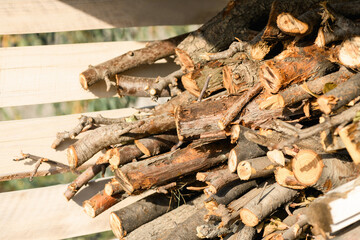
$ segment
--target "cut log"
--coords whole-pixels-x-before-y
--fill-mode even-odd
[[[360,38],[359,36],[355,36],[344,41],[341,46],[339,52],[338,58],[340,63],[345,66],[353,69],[358,70],[360,69]]]
[[[271,162],[266,155],[265,157],[261,157],[250,159],[244,160],[239,162],[237,169],[237,173],[238,177],[242,180],[246,180],[263,177],[266,177],[270,175],[274,172],[275,168],[278,164]]]
[[[264,19],[266,19],[270,11],[272,0],[266,0],[244,1],[236,0],[228,3],[228,5],[220,12],[196,31],[192,33],[178,45],[178,48],[185,52],[188,57],[191,61],[193,66],[194,66],[205,61],[202,56],[206,53],[220,51],[229,47],[230,44],[234,41],[235,37],[245,41],[249,41],[249,35],[253,37],[252,30],[247,29],[256,29],[263,24]],[[186,65],[179,54],[177,54],[179,62],[182,66]]]
[[[207,101],[198,102],[181,107],[178,107],[175,112],[175,119],[178,136],[180,141],[192,140],[202,138],[208,138],[212,136],[217,135],[221,138],[226,138],[227,136],[226,132],[221,130],[218,126],[217,123],[227,109],[228,109],[240,98],[237,96],[229,96],[224,98],[216,99],[210,99]]]
[[[140,120],[129,124],[129,126],[124,128],[116,124],[100,127],[88,133],[68,148],[67,153],[69,165],[72,168],[76,168],[80,166],[96,153],[106,147],[112,145],[135,140],[149,136],[149,135],[158,134],[175,129],[175,124],[174,119],[169,113],[157,116],[151,117],[144,120]]]
[[[210,193],[216,194],[218,191],[220,189],[229,183],[234,181],[238,179],[238,177],[236,174],[232,173],[226,168],[222,168],[218,169],[214,170],[216,171],[202,172],[198,172],[196,175],[196,179],[199,181],[205,182],[209,185],[208,186],[207,188]]]
[[[110,78],[115,76],[116,74],[143,64],[153,64],[156,60],[175,54],[175,48],[187,35],[187,34],[176,36],[176,37],[160,41],[153,42],[153,43],[146,47],[138,50],[132,51],[102,63],[95,66],[91,66],[85,71],[80,74],[80,82],[83,88],[87,90],[90,86],[101,80],[106,80],[108,89],[111,87]]]
[[[266,151],[267,149],[263,147],[258,145],[258,144],[248,140],[245,136],[246,132],[253,131],[249,129],[241,126],[240,127],[240,132],[237,144],[230,152],[228,162],[228,168],[230,172],[236,172],[237,170],[238,164],[243,160],[250,159],[266,155]]]
[[[171,201],[169,197],[163,194],[154,194],[128,206],[117,211],[112,212],[110,215],[110,225],[112,230],[114,234],[118,239],[122,239],[129,233],[144,224],[162,215],[176,206],[169,201]]]
[[[240,216],[243,223],[248,226],[255,226],[267,216],[279,207],[295,198],[298,192],[295,190],[283,187],[276,183],[273,184],[268,185],[262,195],[261,199],[255,198],[248,202],[240,211]]]
[[[166,134],[157,135],[137,140],[134,141],[135,145],[147,156],[153,156],[167,151],[171,149],[178,142],[178,138],[176,134],[171,133]]]
[[[143,152],[135,145],[131,144],[133,145],[127,145],[115,148],[112,149],[107,151],[111,157],[109,160],[110,166],[111,164],[112,169],[115,169],[140,157],[143,156]]]
[[[123,193],[115,194],[117,195],[111,196],[107,195],[104,191],[101,191],[90,199],[83,202],[83,207],[86,214],[93,218],[105,211],[109,208],[111,207],[125,198],[126,198],[127,195]]]
[[[295,177],[293,172],[287,167],[277,167],[275,171],[274,171],[276,182],[280,185],[287,188],[296,189],[300,190],[306,188],[307,186],[299,182]]]
[[[331,62],[328,59],[329,54],[324,50],[313,45],[305,47],[290,47],[272,59],[265,61],[261,67],[260,65],[259,79],[267,91],[274,94],[283,88],[290,84],[299,83],[310,79],[314,79],[336,70],[336,66]]]
[[[360,127],[359,121],[357,121],[341,129],[339,132],[341,139],[346,147],[346,148],[354,163],[359,166],[360,162],[360,132],[359,125]]]
[[[306,211],[306,215],[309,219],[309,223],[314,227],[316,232],[321,233],[329,232],[332,233],[344,228],[355,222],[360,219],[359,211],[360,212],[359,204],[357,204],[360,195],[359,178],[357,178],[330,191],[310,204],[308,211]]]
[[[121,186],[118,181],[114,178],[110,180],[110,182],[105,185],[104,189],[104,193],[109,196],[112,196],[123,191],[122,187]]]
[[[231,148],[231,145],[226,141],[221,141],[219,142],[205,144],[203,143],[190,145],[186,148],[156,156],[143,161],[130,163],[120,168],[115,170],[115,174],[116,178],[120,183],[126,192],[130,193],[130,194],[137,190],[143,189],[147,189],[155,185],[160,185],[165,183],[178,177],[186,175],[209,168],[227,160],[227,155]]]
[[[360,73],[357,73],[345,82],[339,85],[335,88],[326,93],[317,99],[317,102],[319,106],[320,110],[326,114],[330,114],[331,112],[335,111],[348,103],[360,95]]]
[[[292,161],[292,170],[296,178],[300,183],[304,185],[313,187],[320,191],[326,192],[351,180],[356,176],[356,169],[355,165],[351,162],[347,161],[348,159],[340,155],[338,156],[324,154],[320,155],[315,152],[311,150],[300,150],[299,152]]]
[[[354,75],[354,74],[344,67],[342,67],[338,71],[324,76],[319,78],[313,79],[312,81],[308,81],[302,84],[294,84],[281,91],[277,94],[271,96],[261,103],[261,108],[282,108],[286,106],[290,106],[299,102],[303,100],[311,98],[315,95],[322,94],[326,88],[326,86],[342,84],[344,82]]]
[[[99,173],[103,170],[102,169],[107,167],[109,165],[105,163],[103,164],[96,164],[88,168],[77,177],[73,182],[69,184],[65,192],[64,191],[64,195],[68,201],[75,195],[80,188],[86,184],[92,179]]]

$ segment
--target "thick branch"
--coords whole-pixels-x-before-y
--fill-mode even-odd
[[[104,191],[101,191],[90,199],[83,202],[83,206],[84,210],[89,216],[93,218],[105,211],[114,205],[127,197],[127,195],[123,193],[122,193],[112,196],[107,195]]]

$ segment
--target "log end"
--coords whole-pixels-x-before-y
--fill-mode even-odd
[[[318,98],[317,99],[317,103],[319,107],[319,108],[323,113],[327,114],[327,115],[331,113],[333,105],[334,106],[338,100],[333,96],[332,96],[323,95]]]
[[[252,171],[256,171],[251,167],[251,164],[247,161],[242,161],[238,164],[237,169],[237,173],[240,179],[243,180],[249,180],[252,174]]]
[[[303,185],[296,180],[294,176],[294,173],[285,167],[278,167],[274,172],[276,182],[281,186],[293,189],[297,189],[300,190],[305,188],[307,187]]]
[[[113,233],[118,239],[121,239],[126,236],[127,232],[123,229],[121,222],[121,220],[113,211],[110,215],[110,226]]]
[[[94,210],[93,206],[90,201],[87,200],[83,202],[83,208],[86,214],[91,217],[94,218],[96,216],[95,209]]]
[[[234,173],[235,172],[237,171],[238,165],[239,162],[237,157],[236,152],[234,149],[232,149],[229,154],[228,161],[228,167],[229,171]]]
[[[239,125],[237,124],[233,125],[232,125],[230,133],[231,144],[232,144],[236,143],[240,136],[241,129]]]
[[[280,30],[287,34],[292,35],[302,35],[309,31],[309,25],[299,20],[293,16],[289,13],[282,13],[278,15],[277,20],[277,25]]]
[[[343,42],[339,51],[339,55],[338,57],[341,64],[350,68],[359,68],[360,66],[360,37],[356,35],[356,37],[351,38]]]
[[[144,155],[149,156],[151,156],[151,153],[148,148],[145,147],[147,146],[143,146],[145,145],[140,142],[142,141],[136,140],[135,139],[134,143]]]
[[[270,44],[266,41],[260,41],[251,47],[251,49],[250,54],[252,59],[260,61],[264,59],[266,55],[270,52],[271,49],[274,44]]]
[[[326,43],[325,38],[323,27],[320,27],[319,31],[314,43],[315,43],[316,46],[321,47],[325,47]]]
[[[79,77],[79,79],[80,83],[83,88],[83,89],[88,90],[88,83],[84,74],[85,73],[81,73]]]
[[[116,179],[119,183],[123,190],[125,190],[129,195],[133,193],[135,190],[133,186],[130,182],[126,175],[119,169],[116,169],[115,172]]]
[[[67,157],[69,165],[70,168],[73,169],[77,167],[78,167],[78,159],[76,151],[73,145],[72,144],[69,148],[68,146],[67,153]]]
[[[276,71],[276,69],[271,62],[267,61],[259,68],[259,79],[265,89],[269,92],[274,94],[278,92],[282,86],[280,74]]]
[[[108,160],[109,164],[115,168],[119,166],[121,162],[119,149],[118,148],[115,148],[108,150],[109,151]]]
[[[283,108],[285,107],[285,103],[284,98],[279,94],[275,94],[277,95],[273,95],[264,100],[265,101],[260,102],[259,107],[261,110],[268,109],[270,110],[274,109]]]
[[[107,183],[104,188],[104,191],[106,195],[111,196],[114,194],[114,190],[112,184],[112,182],[108,183]]]
[[[320,177],[321,176],[324,165],[321,157],[315,152],[311,150],[300,150],[293,160],[292,161],[292,168],[295,178],[302,184],[308,186],[310,186],[316,183]]]
[[[259,223],[259,219],[254,213],[249,210],[245,208],[242,208],[240,211],[240,217],[243,223],[247,226],[253,227],[257,225]]]

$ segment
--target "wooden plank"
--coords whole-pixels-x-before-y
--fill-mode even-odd
[[[67,202],[65,198],[62,194],[65,190],[68,184],[57,185],[48,187],[10,192],[0,193],[0,205],[1,213],[0,224],[2,231],[0,231],[0,239],[61,239],[85,235],[110,230],[109,219],[110,212],[124,207],[145,197],[154,193],[154,190],[150,190],[140,195],[127,198],[109,209],[97,217],[92,218],[85,214],[82,208],[82,202],[94,195],[101,190],[109,179],[103,179],[91,183],[79,192],[71,201]]]
[[[95,43],[43,46],[27,47],[5,48],[0,48],[0,107],[59,102],[75,100],[90,99],[101,97],[108,97],[116,95],[114,87],[111,92],[106,92],[105,84],[101,83],[94,86],[88,91],[83,90],[79,82],[79,74],[87,68],[89,64],[95,65],[122,54],[128,51],[144,47],[146,43],[134,42],[107,42],[105,43]],[[162,62],[158,64],[144,66],[137,69],[133,69],[127,73],[138,76],[156,77],[160,75],[165,75],[179,68],[173,64]]]
[[[154,0],[150,1],[146,0],[42,0],[2,0],[0,7],[0,34],[17,34],[68,31],[95,29],[115,28],[141,26],[202,24],[224,8],[228,0],[199,0],[195,1],[189,0]]]
[[[57,133],[63,131],[72,129],[77,124],[80,114],[75,114],[63,116],[12,121],[4,121],[0,122],[0,147],[0,181],[11,179],[29,177],[34,168],[34,161],[30,160],[24,160],[20,162],[16,162],[11,160],[20,155],[20,151],[44,157],[67,165],[66,150],[67,147],[76,140],[67,141],[62,143],[57,151],[51,148],[50,147]],[[137,112],[135,109],[124,109],[87,113],[85,115],[93,116],[99,114],[99,113],[105,117],[121,117],[128,116]],[[56,169],[47,163],[43,163],[39,169],[38,176],[42,176],[50,170],[57,172]],[[94,163],[101,153],[97,153],[84,167],[85,167],[92,163]],[[81,137],[81,133],[78,137]]]

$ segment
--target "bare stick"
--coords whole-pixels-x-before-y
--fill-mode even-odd
[[[212,76],[212,74],[209,74],[206,79],[204,86],[199,96],[197,101],[200,102],[201,102],[204,95],[209,84],[210,80]]]
[[[263,89],[263,87],[261,83],[257,83],[254,87],[249,90],[233,105],[229,108],[222,118],[218,122],[220,129],[224,130],[230,123],[241,111],[245,105]]]

